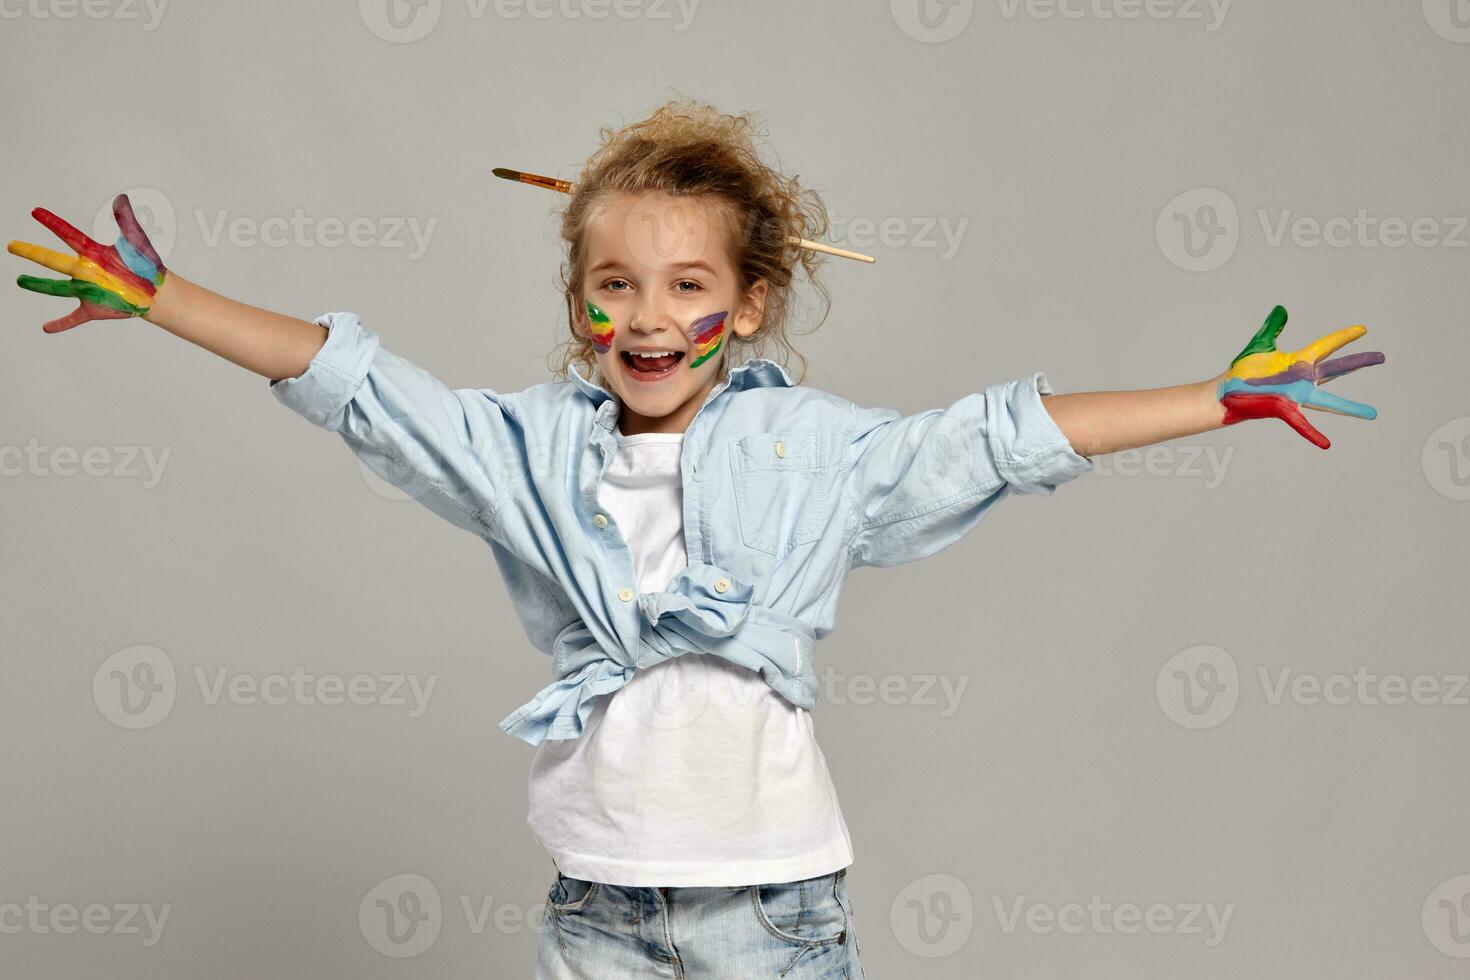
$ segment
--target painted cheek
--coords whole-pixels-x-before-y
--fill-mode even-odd
[[[686,330],[686,334],[694,345],[694,355],[690,363],[691,368],[696,367],[716,354],[722,345],[725,329],[725,318],[728,311],[721,311],[694,321]]]
[[[608,315],[594,304],[589,301],[585,304],[589,320],[592,343],[597,353],[605,353],[610,350],[614,334],[614,327]]]

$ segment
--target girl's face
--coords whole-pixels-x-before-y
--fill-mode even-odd
[[[623,434],[684,431],[707,395],[724,374],[726,342],[731,335],[748,336],[759,327],[765,284],[760,282],[742,293],[739,287],[728,226],[715,206],[706,199],[653,193],[615,195],[591,216],[586,229],[586,269],[578,327],[592,339],[606,386],[623,402],[618,427]]]

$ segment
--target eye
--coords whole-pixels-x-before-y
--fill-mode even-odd
[[[703,286],[692,280],[682,280],[675,284],[677,290],[686,294],[703,290]],[[689,289],[683,289],[684,286],[693,287]]]
[[[615,278],[607,281],[603,284],[603,288],[609,291],[626,291],[626,290],[614,288],[618,283],[631,288],[631,284],[625,280],[620,278]]]

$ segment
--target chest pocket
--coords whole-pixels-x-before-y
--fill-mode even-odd
[[[835,503],[831,495],[837,492],[833,485],[840,463],[832,436],[819,431],[790,431],[752,434],[729,443],[729,455],[741,537],[747,547],[779,559],[796,547],[818,540]]]

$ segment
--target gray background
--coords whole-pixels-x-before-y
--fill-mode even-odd
[[[1379,407],[1377,422],[1313,413],[1334,446],[1322,453],[1278,422],[1256,422],[1113,457],[1051,497],[1007,499],[968,538],[926,562],[853,574],[820,661],[826,682],[816,724],[855,840],[851,893],[869,977],[1456,977],[1470,967],[1470,845],[1463,692],[1470,471],[1463,99],[1470,72],[1470,8],[1463,1],[1234,3],[1222,17],[1203,4],[1098,0],[1057,9],[1005,0],[930,6],[926,28],[913,3],[661,3],[403,6],[397,30],[379,0],[356,3],[171,3],[157,16],[136,0],[6,0],[1,25],[6,236],[62,248],[27,213],[40,203],[87,229],[116,191],[131,190],[174,270],[225,295],[303,317],[352,309],[392,347],[454,385],[516,390],[548,379],[547,353],[561,328],[553,195],[493,180],[495,164],[574,177],[603,124],[622,125],[677,94],[762,113],[781,164],[823,193],[845,242],[880,262],[829,264],[833,316],[800,344],[813,363],[807,382],[866,403],[915,412],[1038,369],[1062,392],[1180,385],[1220,372],[1277,302],[1291,311],[1283,348],[1359,322],[1389,362],[1334,383],[1335,392]],[[23,977],[529,977],[552,866],[524,824],[530,748],[495,725],[549,680],[549,663],[524,640],[486,547],[366,475],[345,445],[276,404],[264,381],[138,320],[41,334],[70,303],[0,289],[4,627],[0,729],[0,903],[44,904],[40,922],[0,913],[0,975]],[[263,677],[299,670],[319,676],[414,674],[437,685],[419,718],[404,705],[211,702],[195,674]],[[1440,685],[1426,704],[1274,697],[1282,671],[1323,681],[1359,670]],[[107,678],[142,645],[174,670],[172,707],[145,728],[125,729]],[[359,904],[402,884],[442,903],[416,956],[391,956]],[[1087,918],[1069,932],[1009,912],[1018,899],[1037,916],[1092,901],[1172,908],[1174,926],[1129,935]],[[1422,223],[1419,241],[1388,248],[1373,228],[1335,244],[1272,236],[1279,221],[1357,216]],[[1180,704],[1174,668],[1204,647],[1222,685],[1202,728]],[[94,904],[101,933],[55,931],[51,911]],[[170,912],[156,943],[120,908],[131,902]],[[1223,937],[1184,917],[1191,902],[1232,912]],[[303,231],[262,242],[250,236],[301,211]],[[358,244],[337,244],[329,221],[368,220]],[[425,250],[392,229],[400,219],[430,230]],[[132,455],[169,452],[157,480]],[[964,228],[956,248],[925,228]]]

